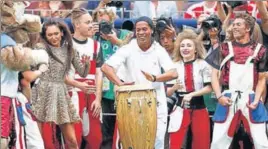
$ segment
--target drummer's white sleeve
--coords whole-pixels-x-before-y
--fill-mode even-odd
[[[126,48],[129,46],[124,46],[120,48],[116,51],[117,52],[113,54],[105,63],[110,66],[114,68],[117,71],[120,66],[125,63],[127,58],[130,54],[131,51],[129,49],[131,48]]]
[[[161,47],[161,48],[157,50],[158,58],[160,65],[165,71],[165,72],[171,70],[171,69],[175,69],[176,68],[174,63],[172,61],[170,57],[166,51],[166,50]]]

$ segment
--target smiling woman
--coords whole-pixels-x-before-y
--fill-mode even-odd
[[[58,27],[54,26],[49,27],[47,28],[46,37],[48,41],[52,46],[56,47],[60,47],[61,43],[59,42],[61,42],[61,38],[63,35],[63,34]]]
[[[71,149],[77,149],[78,147],[77,142],[75,136],[74,128],[72,123],[80,121],[80,118],[73,105],[68,94],[67,88],[64,81],[68,71],[70,70],[72,64],[80,76],[86,76],[90,66],[89,57],[84,57],[84,64],[80,63],[80,59],[78,54],[74,52],[72,42],[72,38],[70,32],[65,24],[51,19],[44,23],[42,30],[41,36],[43,43],[39,45],[44,47],[48,53],[49,57],[49,70],[45,72],[40,76],[40,80],[38,82],[33,88],[32,104],[33,108],[33,112],[37,119],[39,123],[39,128],[44,128],[44,123],[54,123],[60,126],[62,132],[67,145]],[[47,145],[53,144],[54,140],[46,140],[45,144],[45,148],[51,148]],[[44,134],[43,137],[47,137]]]
[[[176,62],[181,60],[185,62],[193,60],[196,58],[199,58],[204,59],[206,54],[206,52],[201,42],[197,40],[197,34],[195,33],[191,30],[186,30],[179,34],[175,43],[174,60]]]
[[[184,135],[187,133],[189,125],[191,128],[193,138],[200,138],[198,139],[193,139],[192,148],[196,148],[209,149],[210,139],[210,126],[209,115],[205,105],[203,95],[210,93],[212,89],[210,84],[211,78],[211,69],[208,64],[204,61],[205,55],[205,50],[201,42],[197,40],[197,35],[194,31],[186,29],[178,35],[175,43],[174,54],[174,59],[177,70],[178,75],[178,79],[173,83],[169,82],[169,86],[167,90],[167,95],[171,95],[174,93],[177,95],[178,99],[177,105],[174,112],[170,113],[170,126],[169,130],[170,134],[170,149],[177,149],[182,147]],[[184,116],[182,117],[178,116],[178,112],[179,113]]]

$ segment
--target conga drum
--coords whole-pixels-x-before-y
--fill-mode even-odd
[[[117,87],[116,92],[116,107],[117,121],[120,139],[121,143],[122,143],[123,149],[153,149],[154,147],[156,135],[157,122],[156,95],[156,91],[151,87],[146,86],[142,85],[131,85],[125,86]]]

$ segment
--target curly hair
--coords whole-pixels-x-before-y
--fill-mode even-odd
[[[197,53],[196,54],[196,58],[203,59],[204,59],[206,55],[206,51],[202,43],[202,42],[197,39],[198,35],[192,30],[190,29],[187,29],[183,30],[183,32],[179,33],[176,39],[173,53],[174,61],[176,62],[182,60],[182,57],[180,51],[180,45],[183,40],[188,39],[193,41],[195,46],[195,49]]]
[[[245,20],[245,22],[246,26],[250,28],[250,35],[252,35],[254,28],[256,20],[250,15],[246,13],[240,13],[236,15],[235,19],[239,19],[238,18]]]
[[[49,19],[44,23],[42,27],[42,31],[40,35],[45,46],[46,50],[48,54],[49,55],[54,59],[60,63],[63,64],[63,63],[57,56],[53,54],[52,50],[49,45],[50,45],[46,37],[46,32],[48,27],[51,26],[57,26],[63,34],[61,43],[65,44],[67,45],[68,55],[68,62],[67,67],[65,73],[66,73],[70,70],[71,66],[71,61],[74,55],[74,52],[72,38],[70,31],[67,26],[63,22],[53,19]]]

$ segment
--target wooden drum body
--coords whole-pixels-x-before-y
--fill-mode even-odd
[[[117,122],[119,131],[120,139],[122,143],[124,149],[153,149],[155,142],[157,125],[156,92],[153,88],[147,87],[140,85],[132,85],[126,86],[118,87],[116,91],[116,104]]]

